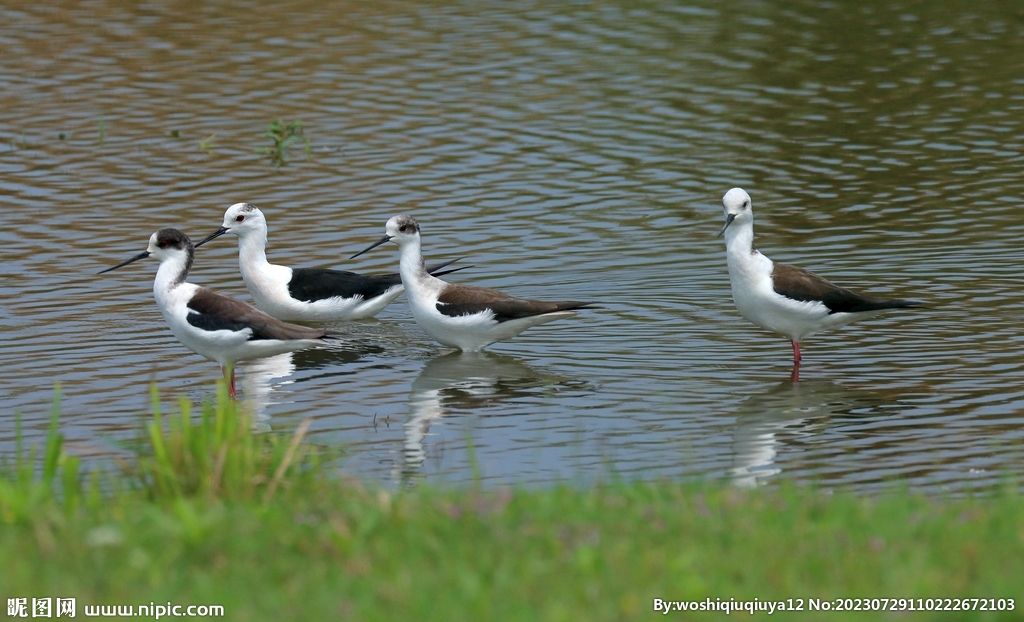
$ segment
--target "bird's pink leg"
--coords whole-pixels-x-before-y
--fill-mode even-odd
[[[224,373],[225,379],[228,383],[229,395],[230,399],[235,400],[236,398],[235,375],[234,366],[232,365],[229,367],[223,367],[222,370]],[[230,368],[230,375],[228,371]]]
[[[794,352],[794,357],[793,368],[791,374],[791,382],[799,382],[799,374],[801,359],[801,355],[798,341],[793,340],[792,344]]]

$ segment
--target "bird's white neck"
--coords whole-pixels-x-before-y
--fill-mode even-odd
[[[413,287],[418,283],[422,283],[427,279],[431,278],[425,268],[425,263],[422,254],[421,247],[421,243],[419,239],[415,239],[403,243],[400,248],[400,272],[403,283],[407,288]]]
[[[154,296],[159,306],[166,316],[169,309],[179,297],[180,288],[184,285],[193,261],[192,255],[183,252],[175,254],[162,260],[157,271],[153,288]]]
[[[264,232],[250,233],[243,237],[239,235],[239,262],[242,273],[245,274],[251,269],[258,271],[269,264],[266,255],[265,250],[267,243],[267,236],[265,230]]]
[[[753,244],[753,226],[751,222],[744,223],[735,223],[726,230],[727,260],[734,302],[742,315],[756,324],[765,326],[757,320],[752,318],[752,307],[757,307],[761,302],[756,293],[772,288],[771,275],[774,269],[773,262],[757,250]]]
[[[740,264],[749,263],[751,259],[757,252],[753,244],[753,225],[750,221],[743,223],[736,223],[727,228],[724,234],[727,248],[727,257],[730,264],[736,263]]]
[[[167,257],[161,261],[154,282],[154,290],[159,289],[163,291],[170,291],[185,281],[192,265],[192,258],[189,254],[182,252]]]

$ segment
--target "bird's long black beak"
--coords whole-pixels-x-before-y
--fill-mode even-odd
[[[350,257],[350,260],[355,258],[379,246],[392,240],[392,236],[386,235],[380,239],[369,247]]]
[[[230,229],[222,226],[214,232],[194,245],[194,247],[198,247],[229,232]]]
[[[151,253],[147,250],[135,256],[128,260],[110,268],[101,271],[96,274],[103,274],[122,267],[142,259],[149,257]]]
[[[719,233],[717,237],[721,237],[727,229],[736,218],[736,214],[732,213],[729,213],[726,218],[725,225]]]

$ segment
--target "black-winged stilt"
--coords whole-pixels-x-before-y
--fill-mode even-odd
[[[280,320],[295,322],[334,322],[373,317],[404,292],[400,274],[363,275],[347,271],[316,268],[294,268],[269,263],[266,256],[267,226],[264,214],[256,206],[246,203],[236,203],[226,210],[221,227],[194,245],[200,246],[227,233],[237,235],[239,245],[239,267],[244,282],[254,301],[256,307]],[[430,268],[433,273],[440,275],[464,269],[460,268],[440,271],[457,259]]]
[[[921,307],[923,303],[907,300],[876,298],[858,294],[837,286],[817,275],[804,269],[774,262],[755,248],[753,242],[753,216],[751,199],[743,189],[733,188],[723,196],[725,224],[718,236],[725,235],[732,294],[736,306],[742,316],[756,325],[788,337],[792,343],[794,355],[794,379],[798,378],[798,369],[801,361],[800,342],[805,338],[820,331],[842,327],[851,322],[876,315],[890,309]]]
[[[151,256],[161,261],[153,285],[154,297],[172,332],[179,341],[194,352],[221,365],[229,384],[230,395],[235,398],[234,362],[267,357],[282,353],[316,346],[330,336],[326,331],[282,322],[241,301],[186,282],[194,257],[194,247],[188,236],[175,229],[166,228],[152,234],[147,250],[116,266],[103,270],[102,274]]]
[[[390,218],[386,224],[386,235],[353,258],[389,241],[397,243],[400,249],[400,273],[408,294],[409,303],[415,321],[429,335],[442,344],[469,352],[477,351],[492,343],[512,338],[530,327],[574,315],[576,309],[588,307],[593,303],[570,301],[551,302],[517,298],[489,288],[449,283],[429,274],[425,268],[421,248],[420,227],[415,219],[405,214]]]

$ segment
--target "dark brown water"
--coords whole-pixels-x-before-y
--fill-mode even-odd
[[[374,481],[470,479],[469,439],[486,484],[699,477],[751,485],[783,478],[867,491],[900,479],[915,488],[971,490],[1021,477],[1024,452],[1024,332],[1021,269],[1024,89],[1024,8],[1003,3],[907,2],[738,2],[725,11],[711,1],[669,8],[660,3],[293,3],[277,6],[98,2],[4,3],[0,39],[0,258],[0,446],[11,449],[16,411],[35,440],[46,426],[54,382],[62,383],[64,426],[74,452],[103,455],[134,433],[149,411],[148,382],[155,379],[168,404],[182,394],[197,402],[211,397],[218,368],[174,341],[152,299],[153,261],[97,277],[94,273],[140,252],[153,230],[172,225],[198,238],[216,228],[230,203],[252,201],[268,215],[272,262],[392,272],[398,253],[388,246],[350,263],[344,259],[380,237],[387,217],[408,211],[423,223],[427,259],[468,258],[456,279],[534,297],[598,300],[604,308],[537,328],[476,358],[450,356],[417,329],[401,299],[373,321],[354,324],[349,347],[270,359],[241,368],[242,389],[266,427],[287,431],[312,416],[316,441],[349,446],[346,470]],[[886,316],[808,340],[800,384],[791,384],[789,343],[746,323],[732,306],[721,238],[721,195],[739,185],[754,197],[758,248],[777,260],[808,267],[848,287],[927,301],[930,309]],[[190,281],[247,299],[232,237],[201,248]],[[258,153],[267,124],[302,119],[308,146],[294,145],[283,168]]]

